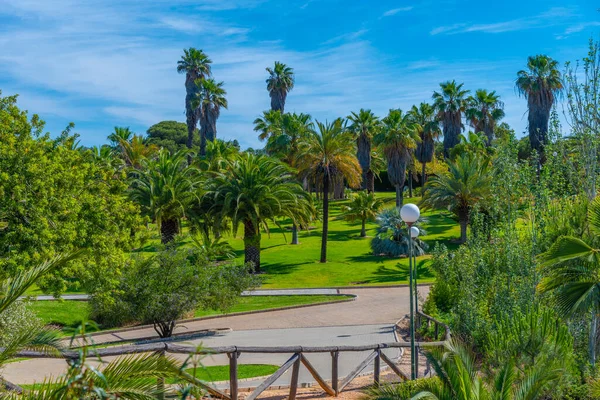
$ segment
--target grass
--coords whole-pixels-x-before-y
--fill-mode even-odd
[[[209,366],[187,369],[186,372],[205,382],[216,382],[229,380],[229,365],[221,365],[219,366]],[[264,364],[240,364],[238,367],[238,379],[247,379],[271,375],[280,367],[276,365]],[[23,389],[32,390],[36,390],[40,388],[42,384],[22,384],[20,385]],[[172,378],[165,383],[170,384],[174,384],[181,381]]]
[[[89,319],[89,311],[87,302],[83,301],[36,301],[31,303],[30,307],[34,310],[39,318],[46,324],[51,324],[60,326],[64,328],[75,328],[84,320]],[[274,309],[297,305],[317,304],[330,301],[339,301],[350,298],[349,296],[307,295],[297,295],[293,296],[247,296],[241,297],[237,304],[228,313]],[[209,310],[199,309],[194,313],[194,317],[212,316],[222,314],[222,312],[215,310]]]
[[[404,258],[391,258],[376,256],[371,253],[370,240],[376,233],[377,224],[373,222],[367,223],[367,238],[360,238],[360,222],[346,222],[341,215],[341,208],[348,200],[330,202],[330,225],[328,239],[328,263],[319,263],[321,240],[321,223],[315,223],[315,230],[299,232],[300,245],[291,245],[290,221],[283,221],[283,229],[271,225],[270,234],[263,234],[261,244],[261,265],[263,272],[263,288],[273,289],[282,288],[338,287],[361,285],[387,285],[407,283],[408,277],[408,260]],[[423,212],[423,216],[429,221],[423,225],[428,234],[421,238],[429,244],[431,250],[437,241],[451,248],[458,246],[453,241],[460,236],[460,227],[449,212],[437,210]],[[434,280],[433,274],[427,267],[428,255],[418,257],[420,282],[430,282]],[[243,260],[243,239],[240,231],[237,237],[224,237],[235,249],[238,260]],[[390,208],[395,206],[394,199],[395,193],[377,193],[377,196],[386,199],[386,207]],[[155,241],[141,249],[140,253],[152,254],[158,241],[158,235]],[[405,198],[405,203],[419,203],[421,198]]]

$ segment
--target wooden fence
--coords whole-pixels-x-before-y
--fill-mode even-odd
[[[203,387],[214,397],[224,400],[237,400],[239,391],[238,366],[238,360],[241,354],[292,354],[290,358],[284,363],[270,376],[263,381],[246,399],[254,400],[263,392],[271,386],[288,370],[292,369],[289,393],[289,400],[295,400],[298,387],[300,366],[304,366],[323,390],[330,396],[336,396],[346,388],[369,364],[374,363],[373,381],[376,385],[380,380],[382,362],[386,364],[394,373],[404,380],[410,378],[400,370],[394,361],[384,354],[383,350],[396,348],[410,349],[410,343],[400,342],[353,346],[322,346],[318,347],[302,346],[256,347],[241,347],[235,346],[219,347],[208,349],[199,349],[193,346],[176,344],[171,342],[161,342],[142,345],[127,345],[95,349],[91,349],[88,354],[101,357],[105,357],[154,352],[191,355],[195,354],[204,355],[226,354],[229,360],[230,379],[229,384],[229,395],[196,379],[189,374],[185,374],[187,378],[194,381]],[[450,338],[450,330],[446,325],[418,311],[416,324],[426,323],[429,327],[432,322],[435,326],[436,340],[441,327],[444,331],[444,341],[424,342],[417,342],[418,349],[423,348],[441,346]],[[339,376],[339,355],[346,352],[369,352],[368,356],[353,370],[343,378]],[[331,379],[328,383],[309,361],[309,354],[329,353],[331,357]],[[79,358],[79,351],[67,350],[58,355],[31,351],[18,352],[17,357],[36,358],[64,358],[68,360]]]

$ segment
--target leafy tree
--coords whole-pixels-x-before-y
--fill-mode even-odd
[[[376,199],[374,192],[360,191],[352,197],[350,202],[342,207],[344,217],[349,221],[353,222],[357,220],[361,220],[361,230],[360,237],[366,237],[366,222],[374,220],[378,212],[384,206],[384,199]]]
[[[426,207],[438,209],[442,208],[447,209],[457,216],[461,229],[461,244],[467,241],[467,230],[470,214],[474,207],[487,199],[491,191],[492,173],[489,161],[469,154],[463,154],[453,161],[448,161],[449,174],[434,176],[427,182],[422,202]]]
[[[187,127],[185,123],[174,121],[162,121],[151,126],[147,131],[147,144],[156,146],[167,150],[172,154],[178,151],[183,150],[187,147]],[[193,137],[191,150],[195,152],[199,150],[200,139],[196,129],[193,134]]]
[[[292,68],[280,62],[276,61],[273,68],[267,67],[266,69],[269,74],[269,78],[266,80],[267,86],[271,100],[271,110],[276,111],[284,112],[285,104],[288,93],[293,89],[295,81],[294,73]]]
[[[5,97],[0,96],[0,223],[5,226],[0,232],[0,277],[5,277],[21,269],[26,270],[58,254],[67,253],[79,248],[86,248],[90,250],[85,256],[60,269],[53,270],[39,281],[38,285],[45,291],[58,294],[70,287],[82,289],[89,292],[109,290],[130,251],[137,243],[137,232],[144,226],[138,206],[126,198],[127,183],[124,171],[116,171],[112,166],[97,162],[91,150],[72,148],[71,144],[76,138],[72,135],[52,140],[49,134],[42,134],[44,124],[36,114],[29,118],[26,112],[19,110],[15,96]]]
[[[556,96],[559,95],[563,88],[563,84],[561,75],[558,69],[558,62],[546,55],[537,55],[528,57],[527,70],[521,70],[517,73],[516,88],[521,95],[524,95],[528,102],[528,125],[529,137],[531,148],[541,153],[544,147],[548,142],[548,128],[551,110],[554,104]]]
[[[503,109],[504,105],[500,100],[500,96],[494,91],[489,92],[484,89],[477,89],[475,96],[471,96],[466,100],[467,106],[465,113],[466,118],[473,127],[476,133],[482,132],[487,136],[486,146],[491,146],[494,136],[495,127],[505,114]]]
[[[200,104],[196,103],[199,93],[200,88],[197,84],[197,80],[201,80],[210,76],[212,60],[201,50],[192,47],[188,49],[184,49],[184,54],[178,62],[177,68],[177,72],[186,74],[185,84],[186,92],[185,104],[186,110],[186,121],[188,134],[187,143],[188,150],[193,147],[194,135],[198,122],[201,110],[199,108]],[[188,156],[188,163],[191,163],[191,156]]]
[[[378,224],[377,233],[371,242],[371,247],[374,255],[382,255],[396,257],[409,254],[409,239],[407,235],[408,226],[404,222],[401,217],[398,208],[384,210],[377,215],[376,220]],[[413,255],[418,256],[424,255],[428,247],[426,243],[419,238],[412,239]],[[420,229],[420,236],[424,235],[425,231],[421,229],[420,224],[421,221],[415,225]]]
[[[193,166],[185,167],[186,152],[181,151],[172,155],[164,149],[158,153],[158,158],[150,160],[145,158],[142,162],[142,167],[134,176],[130,192],[131,196],[141,207],[143,212],[152,218],[159,225],[161,234],[161,242],[164,244],[172,242],[180,231],[180,221],[194,202],[198,200],[198,191],[200,180],[199,170]]]
[[[435,116],[435,109],[427,103],[422,103],[418,106],[413,106],[409,112],[411,117],[417,128],[419,133],[420,141],[417,142],[417,146],[415,152],[415,157],[422,165],[421,183],[423,187],[426,180],[426,164],[433,161],[434,155],[435,140],[441,135],[441,131],[439,127],[439,123]]]
[[[371,110],[360,109],[358,113],[353,112],[347,118],[350,123],[348,128],[355,136],[357,143],[357,157],[363,173],[362,182],[362,188],[370,192],[374,192],[374,183],[375,175],[371,167],[372,149],[372,141],[380,125],[380,121]]]
[[[225,97],[227,93],[223,88],[224,82],[217,82],[213,79],[200,79],[195,82],[198,87],[198,95],[192,103],[200,108],[200,155],[203,156],[206,154],[206,141],[215,141],[217,134],[216,123],[222,108],[227,109],[228,103]]]
[[[413,122],[410,115],[405,113],[399,110],[390,110],[388,116],[383,119],[381,131],[375,137],[375,143],[383,149],[387,163],[388,178],[391,184],[395,186],[396,192],[396,207],[403,205],[403,189],[406,179],[406,172],[407,166],[411,159],[412,153],[416,147],[419,140],[417,128]]]
[[[558,311],[562,316],[569,317],[591,313],[591,323],[589,339],[589,354],[590,362],[594,365],[596,360],[597,322],[600,305],[600,283],[598,272],[600,268],[600,258],[596,243],[600,234],[600,200],[596,199],[588,207],[588,224],[590,236],[587,244],[581,237],[567,236],[560,236],[549,250],[540,256],[540,266],[544,275],[538,286],[540,293],[553,293]]]
[[[354,144],[350,139],[349,133],[345,130],[341,119],[337,119],[331,123],[323,123],[317,122],[317,130],[309,133],[301,143],[298,164],[302,176],[310,177],[321,189],[323,197],[323,225],[320,262],[325,263],[327,259],[327,243],[329,215],[329,194],[332,182],[339,176],[346,180],[350,186],[355,187],[360,184],[361,170],[356,155],[356,150]]]
[[[138,258],[125,270],[111,303],[101,303],[92,299],[93,317],[108,326],[134,322],[152,324],[160,338],[171,337],[178,321],[199,308],[221,310],[225,311],[235,304],[242,292],[257,286],[258,280],[251,275],[247,266],[226,262],[217,264],[207,259],[208,254],[204,251],[178,249],[172,247],[161,250],[156,256],[148,258]]]
[[[212,212],[223,218],[229,218],[232,222],[233,233],[237,235],[238,225],[243,225],[244,231],[245,263],[251,263],[256,271],[260,272],[261,265],[260,254],[261,228],[268,232],[268,221],[272,222],[279,226],[278,218],[285,217],[290,218],[296,225],[309,221],[313,214],[310,197],[297,182],[293,172],[289,167],[275,159],[267,156],[258,156],[251,154],[242,154],[239,158],[229,161],[226,170],[214,172],[207,184],[207,191],[203,197],[212,205]]]
[[[443,127],[444,145],[444,153],[445,157],[449,157],[450,151],[453,147],[459,143],[459,136],[464,127],[462,123],[462,117],[466,107],[466,97],[469,91],[462,89],[464,83],[458,84],[454,80],[445,82],[440,84],[441,91],[433,93],[434,107],[437,112],[437,116]]]

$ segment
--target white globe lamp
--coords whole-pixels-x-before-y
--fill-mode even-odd
[[[420,232],[418,227],[414,226],[413,225],[410,229],[410,234],[413,239],[418,237]]]
[[[400,215],[402,220],[409,225],[411,225],[417,221],[419,219],[420,215],[420,211],[418,207],[414,204],[410,203],[403,206],[400,211]]]

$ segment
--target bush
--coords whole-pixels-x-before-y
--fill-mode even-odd
[[[41,329],[43,325],[42,321],[36,316],[35,312],[29,309],[26,302],[22,301],[16,301],[0,314],[0,347],[4,347],[18,337],[23,335],[24,333]]]
[[[376,220],[379,226],[376,235],[371,242],[371,247],[374,255],[383,255],[393,257],[398,257],[404,255],[408,255],[409,244],[407,233],[407,226],[401,219],[399,210],[396,208],[383,210],[377,217]],[[417,238],[412,241],[413,245],[413,254],[417,256],[424,255],[428,245],[420,239]],[[420,230],[420,235],[424,235],[425,231],[420,228],[419,223],[415,224]]]
[[[247,265],[239,265],[232,262],[217,263],[211,262],[193,250],[166,248],[153,257],[145,259],[137,257],[125,271],[116,290],[111,293],[103,295],[94,295],[91,300],[92,310],[92,318],[105,326],[117,326],[130,323],[152,324],[160,337],[171,337],[177,321],[201,307],[226,311],[232,306],[243,291],[253,288],[258,284],[257,278],[252,275]]]

